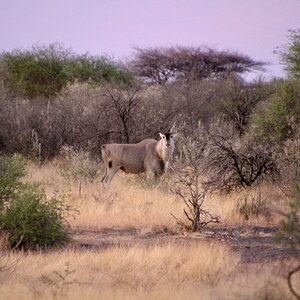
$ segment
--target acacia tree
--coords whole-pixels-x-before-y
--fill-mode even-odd
[[[209,48],[177,47],[171,47],[169,48],[147,48],[145,49],[137,48],[135,55],[129,64],[130,69],[138,76],[151,83],[164,84],[170,80],[189,79],[203,79],[209,77],[222,77],[234,74],[240,74],[253,69],[262,67],[263,63],[256,61],[245,55],[233,52],[225,51],[217,51]]]

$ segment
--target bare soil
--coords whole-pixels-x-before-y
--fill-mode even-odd
[[[74,229],[72,233],[73,241],[72,246],[76,248],[82,249],[99,250],[117,246],[128,247],[136,245],[148,246],[161,245],[169,243],[174,243],[181,244],[209,242],[214,243],[222,243],[227,245],[235,252],[241,256],[241,263],[266,263],[294,258],[300,260],[300,248],[290,248],[288,241],[279,243],[275,238],[275,234],[278,230],[278,227],[240,226],[215,226],[196,233],[186,233],[180,234],[167,228],[155,229],[115,228],[108,228],[96,230],[84,228]]]

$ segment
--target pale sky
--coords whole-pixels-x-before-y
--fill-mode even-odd
[[[270,64],[267,70],[267,76],[280,76],[284,75],[278,56],[273,53],[277,47],[287,43],[287,30],[300,28],[300,0],[0,0],[0,50],[9,51],[16,48],[30,49],[32,45],[37,43],[46,45],[55,42],[61,42],[66,48],[71,47],[77,54],[89,53],[95,55],[108,54],[117,59],[123,59],[128,58],[132,55],[134,47],[183,46],[200,46],[205,45],[220,50],[232,50],[248,55],[254,59],[266,62]]]

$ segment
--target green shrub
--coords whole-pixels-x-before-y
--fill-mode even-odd
[[[9,52],[3,52],[0,56],[1,76],[5,85],[18,94],[31,98],[42,96],[49,98],[56,96],[68,83],[76,80],[80,82],[89,82],[98,83],[104,81],[118,83],[129,83],[133,81],[133,77],[131,73],[108,57],[104,56],[77,55],[72,53],[71,49],[64,49],[60,44],[51,44],[48,46],[35,46],[30,50],[16,50]]]
[[[19,154],[12,157],[0,157],[0,226],[0,230],[8,233],[8,243],[12,248],[37,249],[47,247],[60,246],[68,241],[68,226],[66,218],[72,210],[70,206],[65,205],[62,197],[55,195],[49,199],[47,199],[44,191],[36,184],[25,184],[21,182],[21,178],[25,173],[25,162]]]
[[[68,77],[64,69],[64,61],[67,57],[68,53],[60,48],[56,45],[51,45],[48,47],[35,47],[30,51],[15,50],[11,52],[3,53],[1,59],[3,63],[5,76],[5,83],[13,90],[22,95],[32,98],[39,96],[51,97],[55,95],[68,83]]]
[[[37,186],[32,184],[24,184],[17,194],[13,198],[9,206],[0,217],[1,229],[9,233],[9,242],[10,246],[15,248],[32,249],[44,248],[64,245],[68,240],[68,227],[65,219],[65,215],[70,209],[70,207],[66,206],[62,200],[55,196],[47,200],[44,191]]]
[[[259,140],[270,145],[271,144],[276,144],[281,143],[287,139],[293,137],[295,133],[295,130],[300,123],[300,81],[286,81],[278,83],[274,88],[275,91],[269,101],[268,105],[259,113],[254,118],[253,135],[259,138]]]
[[[130,83],[133,79],[133,75],[120,66],[119,66],[106,56],[96,57],[98,56],[81,55],[83,56],[74,56],[66,62],[65,67],[66,71],[69,76],[69,81],[87,82],[91,82],[98,83],[103,81],[119,83]]]
[[[0,156],[0,213],[3,208],[5,203],[14,197],[16,192],[17,192],[21,185],[20,178],[25,175],[25,160],[19,155],[15,155],[12,157]]]

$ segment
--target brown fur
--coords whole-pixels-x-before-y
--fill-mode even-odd
[[[162,145],[160,145],[162,140],[158,141],[154,139],[145,139],[136,144],[106,144],[102,146],[102,157],[105,167],[106,167],[102,182],[104,186],[108,186],[113,178],[116,172],[120,169],[126,173],[138,174],[145,172],[154,174],[155,176],[159,176],[166,172],[169,156],[165,159]]]

